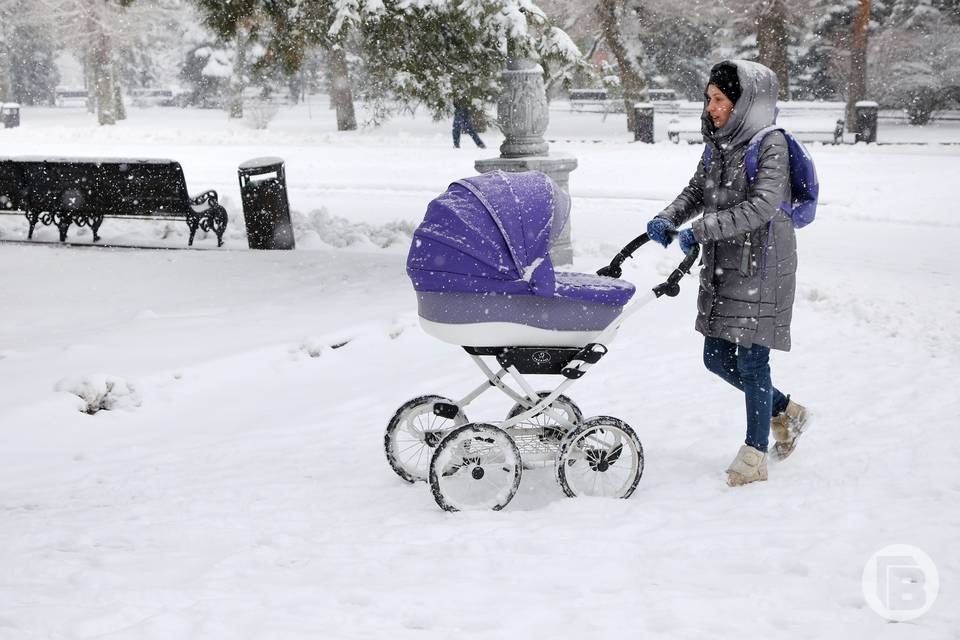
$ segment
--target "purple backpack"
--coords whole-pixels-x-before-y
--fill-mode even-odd
[[[757,176],[759,149],[767,133],[778,130],[782,132],[787,142],[789,157],[789,169],[792,195],[790,203],[784,202],[779,206],[791,219],[795,228],[802,228],[815,219],[819,190],[819,185],[813,160],[807,150],[791,133],[776,125],[772,125],[759,131],[749,142],[745,157],[745,165],[747,180],[752,183]],[[704,170],[708,170],[712,157],[712,146],[707,145],[703,155]]]

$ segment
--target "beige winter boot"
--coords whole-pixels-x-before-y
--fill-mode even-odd
[[[783,460],[791,454],[796,446],[797,440],[808,424],[808,414],[806,408],[790,399],[784,411],[773,417],[771,421],[771,429],[776,440],[770,455],[777,460]]]
[[[766,481],[768,477],[766,454],[748,445],[744,444],[727,470],[728,477],[726,482],[730,486],[738,486],[757,481]]]

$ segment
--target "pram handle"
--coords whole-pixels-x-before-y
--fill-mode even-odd
[[[679,282],[683,275],[689,273],[700,252],[699,244],[694,244],[681,263],[671,274],[666,281],[656,286],[653,290],[657,297],[664,295],[673,297],[679,294]],[[634,252],[649,241],[648,235],[643,233],[629,243],[613,258],[608,266],[603,267],[597,271],[597,275],[608,277],[619,278],[622,274],[622,264],[628,258],[632,257]],[[678,231],[667,231],[668,235],[673,239],[678,235]]]
[[[670,275],[666,281],[653,288],[653,292],[658,298],[664,295],[671,297],[676,297],[679,293],[679,282],[685,274],[689,274],[693,265],[699,256],[700,250],[699,244],[694,244],[683,260],[678,266]]]
[[[622,270],[621,266],[626,259],[632,257],[634,252],[649,241],[647,233],[643,233],[631,241],[613,258],[608,266],[603,267],[596,272],[599,276],[618,278],[622,275]]]

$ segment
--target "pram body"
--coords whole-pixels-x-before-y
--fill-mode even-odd
[[[406,268],[417,293],[419,314],[425,332],[449,343],[479,347],[504,346],[582,346],[611,324],[636,291],[630,282],[589,274],[557,272],[548,251],[569,219],[570,197],[544,174],[537,172],[509,173],[498,171],[454,182],[445,193],[430,203],[424,220],[415,233]]]
[[[570,196],[540,172],[507,173],[498,171],[457,181],[429,205],[424,220],[415,232],[406,267],[416,292],[421,325],[428,335],[462,347],[486,376],[485,382],[456,402],[439,395],[419,396],[401,406],[388,424],[384,442],[388,461],[395,472],[407,481],[429,480],[436,501],[443,509],[502,508],[511,500],[519,485],[522,469],[553,463],[558,483],[567,495],[596,495],[626,498],[632,494],[642,474],[644,462],[641,443],[631,427],[617,418],[602,416],[584,419],[580,408],[563,392],[606,353],[608,344],[626,315],[663,293],[674,295],[682,270],[624,311],[636,291],[633,284],[619,279],[619,263],[647,240],[645,234],[632,243],[599,275],[556,271],[548,251],[570,217]],[[502,421],[471,422],[464,413],[467,405],[491,387],[499,389],[515,402]],[[553,390],[537,391],[524,377],[531,374],[564,376]],[[495,357],[500,369],[494,370],[483,359]]]

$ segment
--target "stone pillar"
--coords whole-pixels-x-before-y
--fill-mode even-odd
[[[548,108],[543,80],[543,68],[534,61],[527,59],[512,59],[501,73],[502,93],[497,105],[498,125],[505,137],[500,149],[501,155],[496,158],[482,159],[475,162],[475,168],[480,174],[496,170],[515,172],[535,170],[548,174],[561,188],[569,191],[569,175],[577,166],[577,160],[572,157],[551,156],[548,152],[549,146],[543,137],[549,121]],[[572,263],[571,222],[566,227],[551,249],[551,257],[555,265],[564,265]]]

